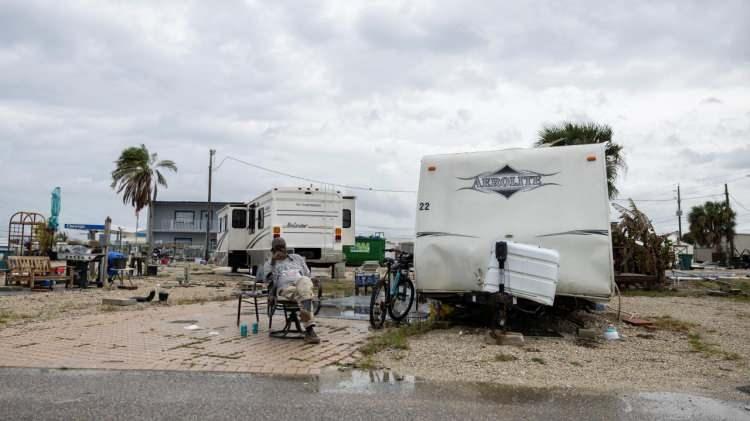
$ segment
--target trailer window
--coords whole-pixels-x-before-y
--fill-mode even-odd
[[[246,228],[247,218],[247,212],[243,209],[234,209],[232,212],[232,228]]]
[[[351,210],[349,209],[344,209],[343,212],[343,216],[342,227],[346,229],[351,227]]]
[[[248,228],[251,234],[255,232],[255,228],[256,220],[255,215],[256,207],[252,204],[249,209],[249,215]]]
[[[265,208],[261,207],[258,209],[257,216],[257,226],[259,230],[264,228],[264,209]]]

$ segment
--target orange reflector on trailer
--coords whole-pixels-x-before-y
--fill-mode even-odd
[[[597,159],[595,155],[588,155],[587,157],[587,161],[592,162],[592,161],[596,161],[596,159]]]
[[[281,235],[281,227],[279,226],[274,226],[273,229],[273,238],[279,238]]]
[[[436,166],[432,165],[430,166],[428,166],[428,171],[432,172],[436,171]]]
[[[336,242],[340,242],[342,239],[342,228],[338,227],[336,228],[335,229],[335,240]]]

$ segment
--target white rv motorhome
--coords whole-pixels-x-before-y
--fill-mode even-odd
[[[331,267],[344,262],[342,247],[350,237],[353,244],[354,228],[355,200],[353,196],[343,197],[336,191],[328,191],[312,187],[296,187],[284,188],[278,187],[265,193],[244,204],[230,204],[219,210],[219,239],[217,245],[216,262],[221,265],[231,266],[234,272],[239,268],[250,268],[254,274],[270,255],[270,251],[272,239],[280,236],[286,240],[288,248],[305,257],[311,267]]]
[[[505,272],[513,272],[519,279],[512,287],[511,295],[551,306],[556,296],[580,297],[592,301],[607,301],[613,292],[613,270],[604,145],[583,145],[578,146],[525,149],[427,156],[422,158],[417,205],[415,259],[416,288],[424,295],[438,298],[487,290],[491,268],[497,245],[502,243],[521,254],[512,256],[508,249],[508,261],[515,259],[515,272],[506,265]],[[531,272],[550,274],[548,278],[530,278]]]

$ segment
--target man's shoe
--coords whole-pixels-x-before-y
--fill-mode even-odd
[[[315,332],[313,328],[314,327],[308,327],[306,330],[304,337],[304,342],[307,344],[318,344],[320,343],[320,339]]]

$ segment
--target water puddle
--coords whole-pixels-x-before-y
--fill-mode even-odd
[[[575,414],[585,408],[585,412],[594,419],[664,419],[675,420],[704,419],[750,419],[750,409],[745,408],[745,403],[738,401],[725,401],[686,393],[652,392],[638,393],[598,392],[593,390],[566,388],[535,388],[518,385],[472,382],[433,382],[387,370],[327,369],[318,378],[317,393],[407,395],[412,399],[425,399],[508,405],[516,408],[523,406],[534,408],[557,408],[563,413]]]
[[[318,317],[352,320],[369,320],[370,295],[361,295],[359,296],[351,296],[324,300],[321,304],[321,308]],[[426,304],[421,304],[417,310],[413,308],[407,317],[408,321],[426,319],[429,313],[429,306]]]
[[[414,376],[404,376],[389,370],[347,370],[341,371],[337,369],[325,370],[319,377],[318,384],[318,392],[323,393],[337,393],[370,394],[384,392],[409,393],[413,393],[415,389],[416,379]]]

